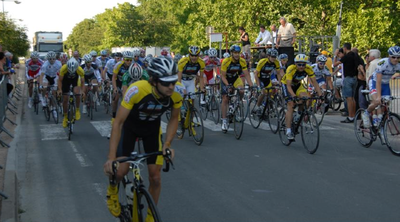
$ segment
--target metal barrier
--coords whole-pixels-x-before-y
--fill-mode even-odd
[[[7,94],[7,83],[8,79],[5,77],[1,80],[0,85],[0,134],[4,132],[10,136],[13,139],[13,135],[5,128],[3,124],[4,124],[5,120],[9,120],[11,123],[15,125],[15,123],[10,120],[6,115],[6,110],[10,110],[11,113],[15,114],[17,113],[14,109],[9,107],[9,103],[15,106],[10,100]],[[6,143],[0,139],[0,144],[4,147],[11,147]]]
[[[390,110],[395,113],[400,114],[400,78],[395,78],[397,79],[392,79],[390,82],[391,95],[397,98],[399,99],[397,99],[392,101],[390,105]]]

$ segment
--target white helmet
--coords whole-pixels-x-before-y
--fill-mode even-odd
[[[79,65],[75,58],[72,58],[68,60],[67,64],[67,68],[69,73],[75,73],[77,70],[79,66]]]
[[[93,57],[93,56],[97,56],[97,52],[93,50],[93,52],[92,50],[89,54]]]
[[[133,53],[130,51],[124,51],[123,53],[122,51],[123,58],[131,58],[132,60],[133,56]]]
[[[85,56],[84,54],[83,60],[87,63],[92,62],[92,56],[90,54],[86,54]]]
[[[176,63],[171,59],[166,57],[158,57],[151,60],[148,67],[147,68],[148,74],[155,78],[168,82],[177,81],[178,77],[177,72],[178,72]]]
[[[138,56],[140,56],[140,49],[139,48],[135,48],[132,50],[133,56],[133,57]]]
[[[217,57],[217,50],[214,48],[210,48],[208,51],[208,56],[211,57]]]
[[[225,58],[229,58],[230,57],[230,53],[226,52],[223,54],[224,59]]]
[[[129,68],[129,70],[128,70],[131,77],[134,81],[137,81],[141,79],[142,75],[142,68],[136,63],[132,63]]]
[[[318,61],[316,62],[326,62],[327,60],[326,56],[322,55],[318,55],[320,56],[317,56],[316,60]]]
[[[39,53],[35,51],[33,51],[30,56],[30,58],[34,59],[38,59],[39,57]]]
[[[47,60],[52,59],[56,59],[56,55],[57,56],[55,52],[51,51],[49,51],[46,56],[46,58]]]
[[[102,50],[100,53],[101,56],[107,56],[108,53],[107,50]]]

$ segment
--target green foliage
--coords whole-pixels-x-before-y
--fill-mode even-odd
[[[271,24],[279,25],[279,18],[283,16],[294,25],[298,36],[331,36],[335,35],[336,26],[339,19],[340,0],[300,0],[295,2],[287,0],[275,1],[261,0],[255,1],[240,0],[139,0],[139,6],[134,6],[129,3],[120,4],[112,9],[108,9],[103,13],[96,16],[92,19],[85,20],[78,24],[68,38],[67,43],[72,49],[77,49],[84,53],[93,49],[97,50],[119,46],[170,46],[172,50],[186,55],[188,45],[197,45],[203,48],[208,48],[209,43],[206,34],[206,26],[212,26],[215,32],[227,33],[228,42],[234,42],[239,40],[238,26],[243,26],[249,34],[250,41],[254,42],[258,34],[260,25],[265,25],[268,29]],[[345,0],[343,6],[341,43],[350,42],[363,53],[372,48],[378,48],[383,52],[400,41],[400,30],[399,26],[400,18],[400,1],[386,0]],[[320,40],[324,45],[326,40]],[[304,44],[308,44],[305,39]]]
[[[1,32],[0,39],[0,43],[3,47],[3,50],[8,50],[13,53],[14,57],[17,58],[20,56],[25,56],[30,46],[29,45],[28,37],[26,33],[26,28],[24,27],[17,26],[15,22],[12,20],[8,18],[7,14],[4,14],[0,13],[0,34]]]

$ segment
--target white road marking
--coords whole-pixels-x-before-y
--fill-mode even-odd
[[[98,183],[94,183],[92,184],[94,188],[94,189],[96,192],[97,193],[101,196],[104,202],[107,203],[106,195],[106,191],[103,186],[104,186],[104,184]]]
[[[111,131],[111,125],[110,121],[91,121],[90,123],[92,124],[95,129],[99,132],[102,137],[107,137]]]
[[[92,166],[93,164],[86,160],[82,154],[78,152],[76,145],[72,142],[74,141],[68,141],[73,151],[81,166],[84,167]]]
[[[42,140],[60,140],[67,139],[68,137],[66,133],[61,124],[48,124],[46,125],[40,125],[41,139]]]

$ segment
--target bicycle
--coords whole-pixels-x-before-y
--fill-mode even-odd
[[[321,88],[321,91],[324,93],[323,100],[313,100],[312,103],[311,108],[315,115],[318,121],[318,124],[321,125],[325,115],[328,111],[330,106],[329,103],[332,100],[333,96],[332,92],[329,90],[328,90]],[[314,91],[313,89],[311,95],[314,96],[316,95],[315,89]]]
[[[73,87],[74,86],[70,85],[70,90],[68,94],[69,94],[68,103],[68,113],[67,111],[68,123],[67,125],[68,129],[68,140],[71,140],[71,136],[73,133],[73,128],[75,121],[76,106],[75,103],[75,96],[73,92]]]
[[[227,88],[228,92],[227,97],[228,95],[228,100],[227,129],[229,129],[231,123],[233,123],[234,127],[235,138],[239,140],[240,139],[243,132],[244,120],[243,102],[239,95],[241,90],[240,88],[235,88],[232,86],[228,86]],[[225,133],[228,131],[222,131]]]
[[[161,221],[160,214],[156,205],[152,197],[146,188],[141,176],[141,170],[142,162],[148,158],[153,156],[157,156],[162,155],[167,159],[165,168],[163,169],[164,173],[169,171],[169,165],[171,164],[172,168],[174,169],[173,163],[171,159],[171,151],[167,148],[165,156],[162,151],[158,152],[139,154],[136,152],[132,152],[130,156],[125,158],[114,161],[112,165],[113,167],[114,174],[115,176],[118,167],[118,164],[128,162],[130,165],[130,170],[132,173],[132,177],[130,180],[129,176],[125,176],[122,182],[123,188],[123,203],[120,202],[121,208],[121,213],[119,217],[121,222],[127,222],[136,221],[143,222],[147,220],[145,216],[147,213],[147,217],[151,216],[155,222]],[[115,177],[114,175],[110,182],[111,185],[116,185]]]
[[[93,111],[94,109],[97,113],[97,106],[96,101],[98,97],[96,96],[97,92],[94,92],[94,87],[98,85],[97,83],[90,83],[86,84],[85,82],[85,86],[89,87],[88,88],[88,92],[86,97],[87,113],[90,118],[90,120],[93,120]]]
[[[342,86],[337,83],[337,81],[341,81],[341,78],[338,78],[337,75],[332,75],[333,77],[333,88],[331,91],[333,96],[329,103],[331,108],[335,111],[337,111],[340,109],[341,105],[342,102],[345,101],[345,97],[344,99],[341,92]],[[338,95],[340,96],[337,96]]]
[[[38,115],[39,109],[39,105],[40,101],[39,96],[39,91],[38,87],[39,83],[35,78],[33,81],[34,86],[33,89],[33,99],[34,113],[35,111],[36,115]]]
[[[47,88],[46,91],[44,98],[46,101],[47,106],[43,107],[43,109],[45,116],[46,120],[49,121],[50,119],[50,113],[56,125],[57,124],[58,124],[59,119],[58,114],[59,106],[57,101],[53,94],[53,89],[51,88],[56,86],[48,86],[42,88]]]
[[[300,133],[301,133],[302,142],[304,147],[309,154],[313,154],[317,151],[319,144],[319,127],[318,122],[313,112],[309,108],[307,104],[308,100],[320,99],[322,98],[312,98],[304,97],[302,98],[294,98],[295,105],[294,107],[294,114],[291,125],[291,129],[295,136]],[[279,123],[280,125],[278,130],[280,139],[283,145],[288,146],[296,139],[291,140],[287,139],[286,132],[286,113],[285,109],[281,109],[279,113],[280,120]],[[304,109],[300,112],[296,111],[295,108],[298,106],[297,101],[303,101]],[[298,131],[300,127],[300,132]],[[307,137],[310,136],[310,138]]]
[[[186,130],[190,131],[189,132],[189,136],[192,136],[194,141],[196,145],[201,145],[204,139],[204,128],[203,121],[198,110],[194,107],[193,100],[195,96],[203,93],[201,92],[197,92],[195,93],[189,93],[184,96],[182,106],[184,106],[185,107],[181,109],[181,118],[176,135],[177,134],[178,139],[182,139]]]
[[[381,145],[386,145],[393,155],[400,156],[400,117],[398,114],[391,112],[389,104],[392,100],[399,99],[395,97],[392,96],[388,97],[383,97],[381,101],[381,105],[374,109],[382,108],[382,119],[378,125],[374,126],[373,124],[372,111],[370,117],[371,127],[365,127],[361,116],[365,111],[365,109],[361,108],[356,112],[354,124],[354,130],[358,141],[362,146],[367,148],[371,146],[371,144],[379,138],[381,142]],[[366,97],[369,102],[369,90],[360,90]]]
[[[256,129],[260,126],[263,121],[268,121],[269,126],[272,132],[275,134],[279,131],[279,113],[275,94],[278,93],[275,91],[281,87],[279,86],[272,86],[267,88],[261,89],[266,91],[267,93],[264,98],[260,107],[257,111],[257,104],[258,96],[251,98],[250,103],[250,114],[249,119],[252,126]]]
[[[111,108],[112,100],[113,87],[111,83],[108,83],[107,79],[105,82],[104,80],[104,84],[102,88],[102,99],[106,114],[110,113]]]
[[[215,84],[210,84],[206,86],[206,90],[205,99],[204,99],[206,104],[200,104],[200,100],[199,99],[199,104],[201,116],[203,120],[206,120],[207,118],[208,113],[210,112],[215,124],[217,124],[219,123],[220,115],[220,110],[219,103],[215,95]]]

